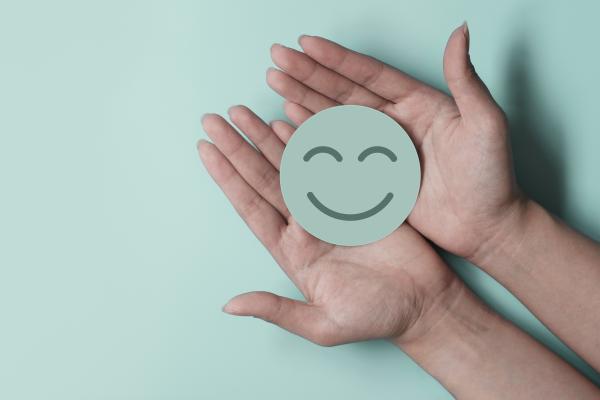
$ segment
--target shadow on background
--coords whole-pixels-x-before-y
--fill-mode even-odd
[[[540,91],[530,73],[531,54],[529,45],[522,37],[510,50],[507,60],[506,97],[502,107],[508,116],[515,171],[519,185],[525,193],[561,219],[565,217],[567,196],[566,189],[565,153],[566,137],[561,123],[559,111],[546,106]],[[591,380],[600,385],[600,374],[574,353],[530,313],[523,304],[498,283],[478,268],[458,257],[443,253],[445,259],[474,292],[499,313],[519,326],[571,364]]]
[[[509,120],[510,131],[516,176],[520,186],[525,193],[556,215],[564,218],[566,196],[565,191],[564,147],[566,143],[563,130],[556,111],[545,108],[543,102],[535,93],[539,93],[530,77],[528,67],[530,56],[526,43],[521,41],[512,48],[508,58],[509,63],[507,67],[508,101],[504,108]]]

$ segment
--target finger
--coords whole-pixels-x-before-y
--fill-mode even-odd
[[[289,76],[284,72],[278,70],[278,74],[271,79],[272,87],[282,96],[286,99],[286,103],[284,107],[288,116],[295,124],[299,125],[311,115],[324,109],[340,105],[332,100],[316,102],[312,101],[315,97],[322,95]],[[398,122],[407,132],[417,147],[420,147],[424,137],[428,131],[434,118],[438,115],[439,105],[443,101],[451,101],[447,95],[442,97],[434,98],[430,98],[428,104],[422,104],[418,105],[407,103],[400,106],[397,105],[388,107],[386,106],[383,111]],[[285,84],[280,84],[280,81],[285,81]],[[306,112],[296,106],[301,106]],[[287,104],[293,102],[294,106]],[[297,95],[301,93],[304,95]],[[425,101],[421,99],[418,101]]]
[[[293,126],[284,121],[280,120],[275,120],[270,123],[271,128],[283,143],[286,144],[288,142],[295,130]]]
[[[317,112],[322,110],[339,104],[327,97],[309,88],[305,85],[299,82],[285,73],[274,68],[270,68],[267,72],[267,83],[272,89],[283,97],[295,103],[299,104],[313,112]]]
[[[229,109],[229,115],[232,121],[254,144],[271,164],[275,169],[279,170],[282,155],[284,148],[284,144],[268,125],[253,112],[248,108],[244,106],[235,106]]]
[[[307,55],[303,53],[281,45],[276,44],[271,47],[271,55],[272,59],[276,65],[296,80],[339,103],[344,104],[351,104],[362,105],[383,111],[386,106],[390,105],[388,100],[384,99],[362,86],[332,70],[323,66]]]
[[[289,212],[284,202],[281,192],[278,172],[264,157],[236,132],[234,128],[220,116],[215,114],[208,114],[203,117],[202,122],[203,128],[223,155],[227,158],[247,183],[263,197],[266,201],[272,205],[287,219]]]
[[[250,292],[233,297],[224,307],[223,311],[233,315],[242,316],[253,316],[275,324],[288,331],[303,337],[318,344],[327,346],[335,344],[334,338],[326,331],[327,322],[325,314],[321,309],[314,305],[280,296],[267,292]]]
[[[298,126],[302,124],[307,119],[315,114],[306,108],[298,104],[294,103],[290,101],[286,101],[284,104],[284,111],[286,115],[294,124]]]
[[[303,35],[299,38],[299,43],[305,53],[317,62],[362,86],[379,96],[392,102],[397,103],[420,90],[428,89],[436,90],[410,76],[376,59],[346,48],[332,41],[316,36]]]
[[[461,115],[465,121],[478,121],[499,117],[502,119],[501,111],[495,102],[486,86],[478,76],[470,60],[469,51],[469,31],[466,23],[453,31],[448,41],[444,56],[444,73],[449,89],[453,96]]]
[[[228,160],[215,145],[202,139],[198,145],[199,154],[208,172],[222,190],[236,210],[255,235],[276,258],[280,257],[279,252],[279,244],[282,232],[286,225],[285,221],[276,209],[266,201],[245,181]]]

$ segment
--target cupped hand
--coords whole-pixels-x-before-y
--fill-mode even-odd
[[[299,301],[264,292],[251,292],[234,297],[223,309],[230,314],[259,317],[321,345],[332,345],[377,338],[408,339],[421,337],[437,321],[462,290],[462,285],[453,272],[449,270],[428,243],[406,223],[383,240],[367,245],[355,247],[336,246],[316,239],[300,227],[290,215],[283,200],[279,184],[279,166],[284,146],[294,130],[292,126],[280,121],[267,125],[246,107],[238,106],[229,110],[231,121],[255,144],[255,149],[221,116],[213,114],[204,115],[202,124],[212,142],[199,141],[199,152],[204,165],[246,223],[305,297],[306,301]]]
[[[422,186],[417,202],[409,218],[410,224],[441,247],[458,255],[475,260],[483,258],[488,251],[488,243],[502,241],[501,236],[508,235],[512,220],[518,219],[524,202],[514,178],[505,116],[475,72],[469,57],[469,35],[466,23],[451,34],[444,55],[444,74],[452,97],[421,82],[396,69],[368,56],[352,51],[323,38],[303,35],[299,40],[303,53],[277,44],[271,48],[273,62],[282,70],[270,69],[267,75],[267,83],[286,100],[285,106],[286,114],[294,123],[299,124],[316,112],[341,104],[355,104],[368,106],[379,110],[394,118],[410,135],[418,150],[422,165]]]

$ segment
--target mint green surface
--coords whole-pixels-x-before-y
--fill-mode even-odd
[[[288,142],[282,157],[280,171],[281,190],[287,207],[297,222],[312,235],[330,243],[349,246],[364,245],[384,238],[399,227],[411,211],[417,198],[421,179],[419,158],[410,137],[398,123],[384,113],[367,107],[355,105],[342,105],[321,111],[302,123]]]
[[[114,1],[2,1],[0,11],[0,399],[265,399],[448,399],[444,389],[399,351],[381,341],[323,349],[259,320],[228,317],[219,308],[233,295],[258,288],[298,297],[296,290],[241,221],[201,167],[194,144],[202,136],[199,119],[203,112],[225,112],[229,105],[246,103],[267,119],[282,117],[281,101],[264,83],[264,71],[270,65],[268,47],[276,40],[292,46],[300,33],[321,34],[383,59],[443,89],[442,62],[443,47],[451,30],[467,19],[471,28],[472,60],[511,120],[518,177],[525,189],[544,204],[596,239],[600,238],[600,180],[598,102],[600,59],[598,48],[600,4],[595,2],[367,1],[326,2]],[[599,383],[600,378],[564,347],[507,292],[472,266],[451,258],[456,269],[486,301],[539,338]]]

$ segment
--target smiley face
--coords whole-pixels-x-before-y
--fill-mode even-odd
[[[339,106],[324,110],[305,121],[296,131],[286,146],[281,163],[281,187],[286,205],[297,222],[311,234],[325,241],[340,245],[357,245],[366,244],[383,238],[400,226],[410,212],[417,198],[420,182],[420,166],[416,151],[406,132],[393,120],[381,112],[363,106]]]
[[[384,197],[376,206],[364,211],[356,213],[343,213],[333,210],[321,203],[313,192],[308,192],[307,196],[310,201],[315,207],[326,215],[340,220],[351,221],[356,221],[371,217],[376,214],[388,205],[393,198],[393,192],[388,192]],[[343,158],[340,153],[331,147],[327,146],[316,146],[310,150],[304,155],[303,160],[308,162],[315,154],[324,153],[332,155],[337,161],[341,162]],[[386,155],[393,162],[397,161],[397,156],[390,150],[382,146],[371,146],[359,154],[358,161],[363,161],[369,155],[373,153],[380,153]]]

